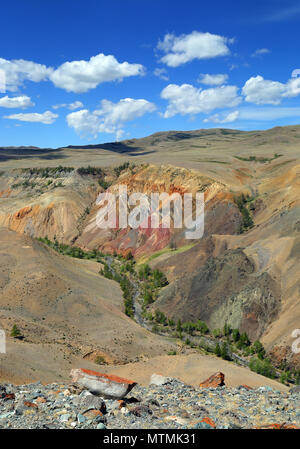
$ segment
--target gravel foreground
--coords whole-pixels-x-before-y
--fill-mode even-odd
[[[150,385],[147,389],[138,385],[122,400],[103,399],[73,384],[65,385],[56,383],[45,385],[38,383],[17,386],[8,384],[0,386],[0,429],[14,428],[31,429],[194,429],[233,429],[270,428],[300,428],[300,392],[298,386],[285,394],[265,385],[256,389],[245,386],[234,388],[223,387],[211,388],[195,388],[175,379],[169,379],[165,385]]]

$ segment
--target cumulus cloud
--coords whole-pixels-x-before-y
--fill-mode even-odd
[[[229,113],[224,117],[222,119],[219,114],[216,114],[203,120],[205,123],[210,122],[221,124],[230,123],[236,121],[239,117],[240,114],[239,111],[233,111]]]
[[[110,55],[101,54],[91,57],[88,61],[84,60],[66,62],[55,69],[45,65],[21,59],[17,60],[7,60],[0,57],[0,71],[4,72],[6,83],[5,90],[15,92],[23,85],[24,81],[40,82],[46,80],[51,80],[55,86],[64,89],[69,92],[86,92],[91,89],[95,88],[101,83],[109,81],[120,80],[126,77],[140,75],[144,75],[144,67],[140,64],[132,64],[126,62],[119,63],[115,57]]]
[[[300,78],[292,78],[285,84],[277,81],[265,80],[262,76],[258,76],[250,78],[245,84],[242,90],[243,95],[245,96],[245,101],[253,103],[260,105],[265,104],[279,105],[284,97],[290,98],[298,96],[300,93]]]
[[[286,91],[283,96],[286,97],[290,98],[298,96],[300,93],[300,78],[292,78],[287,82],[286,87]]]
[[[257,49],[252,55],[252,57],[263,56],[261,55],[269,54],[271,51],[267,48],[260,48],[262,49]]]
[[[139,99],[125,98],[116,103],[106,100],[102,100],[101,103],[100,108],[92,111],[85,109],[68,114],[67,119],[68,126],[73,128],[79,135],[97,137],[99,133],[115,133],[117,140],[123,135],[123,128],[125,123],[134,119],[140,117],[149,112],[153,112],[156,108],[154,104],[144,99]]]
[[[226,83],[228,79],[228,75],[226,74],[201,74],[199,78],[198,77],[198,82],[202,84],[209,85],[221,85]]]
[[[25,96],[11,97],[5,96],[1,98],[0,99],[0,107],[9,108],[19,108],[24,109],[29,107],[34,106],[34,103],[32,102],[30,97],[23,95]]]
[[[176,67],[186,63],[195,59],[203,59],[212,58],[220,56],[224,56],[230,53],[228,46],[228,44],[234,41],[225,37],[209,33],[205,33],[194,31],[189,34],[183,34],[179,36],[175,36],[174,34],[166,34],[163,40],[158,42],[157,49],[162,51],[166,54],[159,60],[171,67]]]
[[[56,87],[62,88],[69,92],[81,93],[97,87],[101,83],[109,81],[120,80],[126,77],[140,75],[144,75],[144,67],[140,64],[131,64],[127,62],[119,63],[114,56],[110,55],[99,54],[92,57],[87,61],[83,60],[78,61],[66,62],[60,66],[53,72],[50,74],[50,78]]]
[[[54,109],[64,108],[68,108],[69,110],[73,110],[81,108],[84,106],[82,102],[80,101],[76,101],[70,104],[66,103],[54,105],[51,107]]]
[[[46,124],[52,124],[58,116],[58,115],[53,113],[50,111],[46,111],[43,113],[23,113],[13,114],[8,116],[4,116],[4,118],[26,122],[34,122]]]
[[[19,87],[23,85],[24,81],[28,80],[34,82],[39,82],[47,79],[51,73],[52,73],[53,69],[42,64],[37,63],[21,59],[17,60],[11,60],[11,61],[1,58],[0,59],[0,69],[5,73],[5,77],[6,85],[5,84],[6,91],[10,91],[13,92],[17,91]]]
[[[161,98],[168,100],[169,103],[164,114],[164,118],[170,118],[177,114],[186,115],[191,115],[201,113],[210,113],[213,109],[228,107],[235,107],[241,102],[241,98],[237,95],[238,88],[235,86],[224,86],[212,88],[204,90],[195,87],[189,84],[175,85],[177,84],[169,84],[161,93]]]
[[[164,68],[156,68],[153,73],[156,76],[163,80],[168,81],[169,79],[168,75],[167,74],[167,70]]]

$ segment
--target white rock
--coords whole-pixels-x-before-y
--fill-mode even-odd
[[[73,369],[70,374],[72,378],[72,381],[77,383],[88,389],[93,394],[108,398],[121,399],[126,396],[126,394],[132,390],[136,383],[130,380],[122,378],[112,375],[108,375],[84,369]]]
[[[170,382],[170,378],[168,377],[163,376],[159,374],[155,374],[155,373],[151,376],[149,385],[155,385],[159,386],[164,385]]]

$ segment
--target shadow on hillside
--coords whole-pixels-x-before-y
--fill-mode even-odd
[[[37,158],[47,160],[61,159],[66,157],[61,151],[60,149],[53,149],[49,148],[45,149],[35,148],[0,148],[0,162],[4,162],[9,160],[13,160],[28,159]]]
[[[152,150],[146,150],[140,147],[129,146],[121,142],[115,142],[113,143],[95,145],[73,146],[63,147],[54,149],[50,148],[20,148],[16,147],[6,148],[0,148],[0,163],[10,160],[16,160],[38,158],[41,160],[52,160],[69,158],[71,154],[64,154],[65,150],[105,150],[121,154],[125,154],[129,156],[141,156],[156,152]]]
[[[130,146],[123,142],[112,142],[110,143],[101,144],[93,145],[73,146],[63,147],[66,149],[75,149],[106,150],[117,153],[121,154],[125,153],[132,156],[136,155],[137,152],[139,154],[137,155],[142,155],[152,153],[155,151],[145,151],[145,149],[141,147],[135,146]]]

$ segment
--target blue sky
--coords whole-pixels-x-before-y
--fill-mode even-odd
[[[31,145],[49,147],[98,143],[145,136],[158,131],[226,127],[247,130],[300,123],[300,3],[294,0],[211,1],[191,0],[48,0],[13,0],[1,3],[0,78],[0,146]]]

